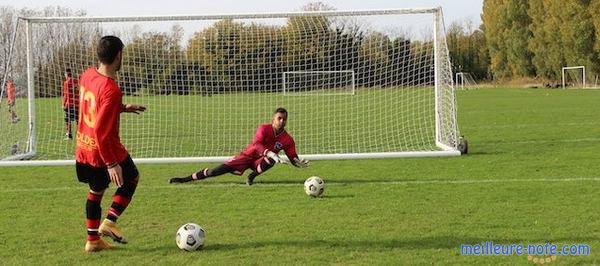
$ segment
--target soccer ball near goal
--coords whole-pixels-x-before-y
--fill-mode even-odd
[[[323,194],[325,185],[324,181],[319,177],[317,176],[313,176],[309,178],[304,182],[304,189],[307,195],[314,197],[317,197]]]
[[[196,224],[192,223],[188,223],[181,226],[178,230],[176,236],[176,243],[179,248],[186,251],[193,251],[198,250],[203,247],[205,239],[205,230],[200,226]]]

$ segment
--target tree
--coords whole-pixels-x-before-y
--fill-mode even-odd
[[[13,36],[15,33],[15,26],[17,17],[17,12],[14,8],[6,6],[0,6],[0,62],[2,62],[0,65],[0,78],[4,78],[5,74],[11,70],[8,64],[10,60],[11,61],[16,57],[9,58],[10,49],[12,44]],[[12,50],[13,54],[20,52],[18,50],[13,52]]]
[[[148,94],[152,95],[161,94],[169,94],[176,90],[175,85],[167,81],[167,78],[171,77],[177,65],[173,63],[182,61],[182,53],[179,39],[181,35],[178,28],[176,27],[172,29],[171,34],[163,32],[145,32],[138,36],[134,37],[132,41],[125,47],[123,62],[122,76],[125,77],[121,82],[125,92],[129,94]]]
[[[494,78],[501,78],[522,77],[531,76],[534,72],[534,68],[531,62],[532,52],[530,51],[528,42],[532,35],[529,27],[532,22],[528,14],[529,5],[527,0],[484,0],[482,19],[485,26],[485,37],[490,57],[490,71]]]
[[[600,16],[596,15],[600,13],[600,1],[598,0],[593,0],[589,2],[588,13],[590,15],[591,21],[594,27],[595,34],[594,43],[594,49],[596,54],[600,54]]]
[[[325,56],[331,48],[330,46],[335,44],[334,40],[336,34],[332,26],[334,21],[331,18],[323,16],[302,16],[298,17],[292,17],[288,19],[284,31],[286,43],[287,51],[285,55],[287,62],[293,62],[288,71],[318,71],[323,70],[325,63],[328,59]],[[303,11],[309,11],[332,10],[326,5],[318,2],[316,3],[311,3],[303,7]]]
[[[550,79],[556,79],[560,77],[560,68],[564,63],[564,58],[561,47],[561,38],[559,29],[561,24],[560,20],[556,13],[559,1],[537,0],[531,0],[528,14],[532,21],[529,28],[532,33],[532,37],[528,43],[528,47],[533,54],[532,62],[538,76]]]
[[[380,32],[372,32],[364,38],[361,48],[361,57],[366,72],[368,72],[367,79],[361,82],[365,86],[369,87],[376,86],[384,86],[386,78],[390,74],[386,72],[389,70],[390,60],[394,56],[389,54],[391,50],[391,42],[388,36]]]
[[[529,27],[531,20],[527,13],[528,5],[528,0],[508,0],[506,3],[506,16],[505,20],[508,27],[508,31],[505,36],[507,59],[508,66],[513,77],[526,77],[530,76],[535,72],[531,61],[532,54],[528,48],[528,42],[531,37],[531,33]]]
[[[79,60],[81,54],[87,54],[98,33],[98,29],[89,24],[67,23],[63,24],[36,24],[32,29],[31,41],[33,45],[31,53],[37,72],[34,86],[37,96],[44,97],[54,97],[62,95],[62,83],[65,68],[72,68],[75,73],[79,73],[89,66],[85,60]],[[27,59],[25,24],[21,22],[18,28],[13,28],[11,32],[2,36],[12,36],[13,31],[17,30],[17,38],[14,44],[13,55],[9,69],[11,76],[22,88],[26,88],[26,57]],[[84,16],[86,11],[80,10],[73,11],[69,8],[57,6],[51,6],[40,10],[26,8],[16,11],[16,16],[29,17],[52,17],[75,16]],[[66,52],[71,48],[80,55],[76,57]]]
[[[484,31],[481,28],[477,29],[473,29],[472,21],[467,21],[463,22],[455,22],[451,24],[446,32],[446,38],[450,55],[453,65],[453,72],[468,72],[473,74],[478,79],[482,79],[487,78],[489,63],[486,47]]]
[[[485,36],[490,58],[490,72],[493,78],[505,78],[510,76],[510,73],[508,65],[508,57],[506,43],[507,34],[505,29],[508,28],[509,24],[506,18],[507,0],[484,0],[483,7],[482,21],[485,26]]]
[[[597,73],[598,69],[598,49],[595,48],[598,30],[595,26],[600,20],[595,22],[594,10],[600,11],[600,1],[580,1],[532,0],[527,14],[531,17],[532,22],[529,28],[534,35],[529,43],[529,48],[533,53],[532,61],[535,67],[537,75],[548,79],[557,80],[561,78],[561,70],[564,65],[581,65],[588,66],[588,70]]]
[[[560,15],[563,24],[560,28],[562,44],[566,65],[574,66],[575,65],[584,65],[592,68],[591,70],[595,72],[599,69],[598,64],[599,63],[597,54],[594,53],[594,48],[596,36],[592,17],[588,11],[590,1],[582,0],[576,1],[561,2]]]

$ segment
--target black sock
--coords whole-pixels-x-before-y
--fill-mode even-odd
[[[182,182],[189,182],[195,180],[190,176],[186,177],[180,178],[178,179]]]
[[[204,168],[204,169],[200,171],[186,177],[182,177],[180,178],[176,177],[171,179],[169,183],[182,183],[191,182],[191,181],[204,179],[210,177],[218,176],[227,173],[233,173],[235,170],[228,166],[224,164],[221,165],[213,169]]]
[[[114,222],[116,222],[120,216],[128,206],[137,187],[138,179],[136,178],[132,180],[125,180],[125,184],[121,187],[116,190],[111,207],[109,209],[106,218]]]
[[[228,166],[224,164],[222,164],[213,169],[210,169],[206,168],[202,170],[187,177],[186,176],[186,180],[188,177],[193,179],[194,180],[199,180],[204,179],[209,177],[213,177],[222,175],[226,173],[233,173],[235,170]],[[195,179],[194,177],[195,174]]]
[[[254,171],[252,172],[248,175],[248,178],[252,180],[257,176],[260,174],[255,171]]]
[[[275,161],[272,159],[265,157],[254,171],[251,175],[255,173],[257,174],[255,176],[260,174],[268,170],[274,166],[275,165]]]
[[[265,157],[265,159],[261,161],[261,162],[257,168],[258,169],[256,169],[248,175],[249,184],[250,184],[254,181],[255,177],[268,170],[273,167],[275,163],[274,160]]]
[[[202,169],[202,170],[195,173],[189,176],[184,178],[187,183],[189,178],[191,180],[201,180],[206,178],[210,176],[209,173],[209,169],[207,168]]]
[[[87,240],[90,241],[98,240],[100,238],[98,230],[100,223],[101,211],[102,213],[101,206],[102,194],[96,194],[89,192],[87,197],[86,204],[86,218],[87,236]]]

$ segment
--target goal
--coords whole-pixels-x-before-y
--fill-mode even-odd
[[[117,81],[124,93],[123,102],[145,105],[148,111],[140,115],[122,114],[120,122],[121,140],[137,162],[221,162],[236,154],[250,142],[259,124],[270,123],[272,111],[283,106],[290,112],[287,129],[295,139],[299,154],[309,159],[333,159],[440,156],[460,155],[457,147],[460,134],[457,123],[455,96],[441,8],[350,11],[335,11],[144,17],[20,17],[13,44],[10,76],[17,85],[17,104],[22,120],[17,123],[9,123],[5,110],[0,118],[0,132],[11,136],[0,140],[0,165],[33,164],[72,164],[76,141],[65,139],[65,127],[61,96],[65,69],[70,68],[75,79],[88,68],[96,65],[95,44],[102,35],[116,35],[125,42],[122,66]],[[30,159],[16,162],[8,160]]]
[[[562,85],[563,89],[567,87],[582,88],[586,88],[586,73],[585,66],[574,66],[570,67],[562,67]]]
[[[461,90],[466,90],[475,89],[479,88],[477,83],[471,74],[472,73],[464,72],[458,72],[455,74],[456,78],[455,79],[456,89]]]

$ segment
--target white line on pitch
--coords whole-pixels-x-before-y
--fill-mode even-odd
[[[565,126],[592,126],[599,125],[600,123],[600,122],[581,122],[577,123],[558,123],[554,124],[548,123],[542,123],[520,124],[500,124],[494,125],[472,126],[467,126],[464,128],[471,129],[487,129],[510,128],[538,128],[548,126],[558,127]]]
[[[504,141],[494,142],[494,141],[478,143],[477,145],[482,146],[491,146],[491,145],[495,146],[501,144],[503,145],[508,144],[533,144],[554,143],[566,143],[587,142],[596,142],[600,141],[600,138],[582,138],[578,139],[567,139],[545,140],[535,140],[513,141]]]
[[[479,180],[475,179],[471,180],[423,180],[401,181],[362,181],[359,179],[354,179],[350,181],[334,181],[326,182],[328,186],[364,185],[450,185],[473,184],[505,183],[544,182],[569,182],[592,181],[596,182],[600,181],[600,177],[586,177],[582,178],[547,178],[525,179],[483,179]],[[203,183],[199,184],[158,185],[148,186],[141,185],[138,189],[194,189],[202,187],[217,188],[240,187],[246,187],[247,185],[243,183]],[[10,189],[0,189],[0,193],[31,192],[57,191],[74,190],[87,190],[86,185],[74,187],[34,188]],[[302,186],[302,182],[294,183],[262,183],[258,182],[253,186],[258,187],[289,187]]]

